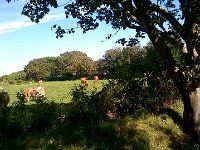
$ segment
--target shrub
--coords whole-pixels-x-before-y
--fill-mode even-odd
[[[127,113],[129,105],[127,99],[126,100],[124,96],[124,92],[125,90],[123,85],[116,80],[110,80],[109,79],[108,84],[103,85],[103,86],[102,90],[98,92],[95,88],[93,90],[89,91],[85,87],[79,86],[72,89],[72,98],[73,108],[69,113],[69,118],[70,122],[74,123],[89,122],[99,122],[109,118],[110,117],[114,118],[117,114],[121,116]],[[122,109],[120,111],[120,106],[123,106],[123,112]],[[110,115],[115,115],[113,116],[108,116]]]
[[[21,99],[11,104],[12,105],[2,113],[0,115],[0,138],[7,138],[19,136],[33,131],[40,132],[45,131],[53,127],[59,126],[60,125],[67,122],[66,121],[67,109],[66,104],[57,104],[57,103],[46,100],[45,102],[37,103],[33,103],[25,104],[23,99],[23,95],[21,95],[19,91],[18,94],[18,98],[20,98]]]
[[[91,103],[93,95],[95,95],[97,93],[96,90],[92,91],[92,93],[90,93],[88,92],[85,86],[77,86],[73,88],[71,92],[72,97],[72,101],[73,105],[72,108],[69,113],[68,118],[69,119],[71,123],[76,123],[92,121],[94,118],[94,116],[92,117]]]
[[[139,106],[146,109],[150,109],[152,110],[157,109],[162,106],[163,106],[164,103],[171,103],[179,97],[180,97],[180,95],[177,88],[173,83],[172,81],[167,78],[165,74],[162,75],[164,76],[159,77],[155,76],[152,74],[147,73],[141,78],[137,78],[130,80],[125,80],[121,81],[125,87],[126,98],[129,99],[131,105],[141,105]]]
[[[103,85],[102,91],[97,92],[96,88],[90,91],[88,91],[85,87],[79,86],[72,89],[72,98],[73,108],[69,114],[69,120],[74,123],[87,122],[97,122],[102,121],[110,117],[112,118],[117,116],[121,117],[135,113],[138,110],[144,109],[147,110],[152,110],[154,111],[159,109],[164,104],[162,103],[171,102],[179,97],[179,93],[177,89],[170,80],[166,80],[166,78],[159,78],[151,74],[147,74],[142,78],[136,78],[129,80],[109,80],[107,84]],[[108,116],[112,114],[114,116]]]

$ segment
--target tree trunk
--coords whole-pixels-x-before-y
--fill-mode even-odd
[[[177,79],[174,79],[174,82],[175,84],[178,88],[181,95],[184,106],[183,115],[183,120],[184,130],[188,133],[192,133],[193,131],[193,125],[194,127],[193,118],[193,109],[191,105],[191,97],[189,92],[185,86],[186,85],[182,82],[184,81],[177,81]],[[182,74],[178,75],[181,79],[181,75]]]
[[[175,83],[177,86],[179,90],[182,97],[183,102],[184,106],[183,117],[184,130],[191,135],[192,138],[195,142],[200,143],[200,101],[199,103],[200,95],[200,88],[196,88],[194,91],[190,92],[188,92],[188,91],[184,85],[185,84],[179,83],[178,84],[175,80]]]
[[[196,88],[192,93],[191,91],[190,98],[191,105],[192,111],[192,115],[189,117],[193,119],[191,120],[193,124],[192,123],[193,128],[192,133],[194,135],[192,135],[194,138],[196,142],[200,143],[200,101],[199,103],[200,95],[200,88]],[[190,121],[185,117],[183,116],[185,121]],[[185,112],[187,116],[187,114],[189,112]],[[184,109],[185,111],[185,108]]]
[[[154,43],[156,49],[160,55],[161,58],[167,61],[165,61],[168,72],[169,75],[175,84],[178,88],[182,98],[184,106],[183,117],[183,123],[184,131],[189,134],[190,134],[193,139],[197,142],[200,143],[200,102],[198,101],[200,98],[200,88],[194,87],[192,89],[189,87],[185,85],[187,85],[183,79],[184,79],[183,74],[182,72],[178,70],[177,72],[176,68],[176,64],[169,48],[165,43],[162,38],[161,38]]]
[[[200,99],[200,88],[194,87],[191,89],[188,88],[185,80],[184,79],[183,74],[176,65],[176,63],[172,54],[170,48],[166,43],[166,39],[163,38],[165,37],[160,36],[158,32],[154,26],[147,21],[149,20],[143,20],[143,25],[150,39],[153,44],[155,49],[159,54],[161,59],[163,59],[167,68],[168,74],[178,88],[182,98],[184,106],[183,117],[184,130],[188,133],[192,135],[191,136],[196,142],[200,143],[200,102],[197,101]]]

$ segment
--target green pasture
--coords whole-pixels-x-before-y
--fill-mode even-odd
[[[57,81],[45,82],[44,80],[43,87],[44,87],[46,96],[48,100],[51,100],[58,103],[67,103],[71,101],[71,99],[70,92],[73,87],[74,89],[74,86],[79,86],[80,84],[80,80],[75,80],[71,81]],[[5,92],[6,90],[9,94],[11,99],[9,104],[11,104],[15,101],[17,100],[17,92],[24,91],[26,88],[31,87],[35,87],[37,86],[37,82],[35,83],[26,83],[18,85],[1,85],[4,89]],[[88,90],[95,88],[97,88],[97,90],[100,90],[102,88],[102,84],[106,82],[106,80],[100,80],[94,84],[93,80],[87,80],[89,81]]]
[[[61,103],[68,103],[71,99],[70,92],[73,87],[80,85],[80,80],[73,81],[60,81],[44,82],[43,85],[45,89],[47,98],[57,103],[56,104],[40,103],[32,105],[26,105],[26,107],[21,106],[18,111],[18,106],[7,111],[12,114],[7,114],[10,120],[7,120],[8,131],[11,129],[15,131],[18,135],[13,135],[9,132],[11,137],[2,138],[2,142],[0,141],[0,150],[17,149],[36,149],[45,150],[49,149],[70,150],[132,150],[165,150],[180,149],[187,150],[196,149],[196,146],[190,141],[188,136],[182,130],[180,126],[173,121],[171,116],[164,112],[151,112],[143,110],[139,111],[132,116],[128,116],[124,118],[119,118],[99,123],[70,124],[63,116],[65,116],[62,111],[65,110],[69,110],[68,104],[58,104]],[[17,100],[16,96],[18,92],[32,86],[37,86],[37,83],[24,83],[26,84],[14,85],[3,85],[4,90],[10,94],[11,100],[10,105]],[[61,121],[56,124],[56,123],[52,126],[41,131],[36,130],[37,124],[44,123],[43,120],[56,122],[56,119]],[[99,80],[95,85],[93,80],[89,80],[88,90],[95,88],[99,91],[102,87],[103,83],[106,83],[106,80]],[[175,112],[176,110],[181,116],[183,111],[183,106],[182,102],[178,100],[171,107]],[[19,134],[24,133],[21,127],[28,128],[30,124],[34,128],[25,134]],[[55,119],[55,116],[60,116]],[[54,111],[51,111],[53,107]]]

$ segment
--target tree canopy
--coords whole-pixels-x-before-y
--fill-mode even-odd
[[[96,73],[96,62],[94,61],[90,58],[85,53],[78,51],[69,51],[71,52],[66,52],[57,57],[48,57],[40,58],[32,60],[25,66],[24,71],[26,74],[26,80],[35,80],[37,81],[41,79],[46,80],[66,80],[75,79],[79,78],[83,76],[87,76],[92,75]]]

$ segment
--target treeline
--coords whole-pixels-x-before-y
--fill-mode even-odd
[[[1,76],[0,80],[12,84],[20,83],[26,81],[36,81],[40,79],[47,81],[52,81],[71,80],[78,79],[84,76],[90,78],[91,80],[94,75],[98,75],[102,78],[129,78],[138,77],[142,76],[145,72],[154,72],[159,73],[159,70],[163,70],[159,64],[158,56],[153,50],[153,48],[151,44],[146,45],[148,46],[142,47],[137,46],[133,47],[118,48],[107,50],[102,58],[96,61],[94,61],[84,53],[79,51],[74,51],[66,52],[57,57],[47,57],[39,58],[32,60],[25,66],[24,70],[7,75]]]

